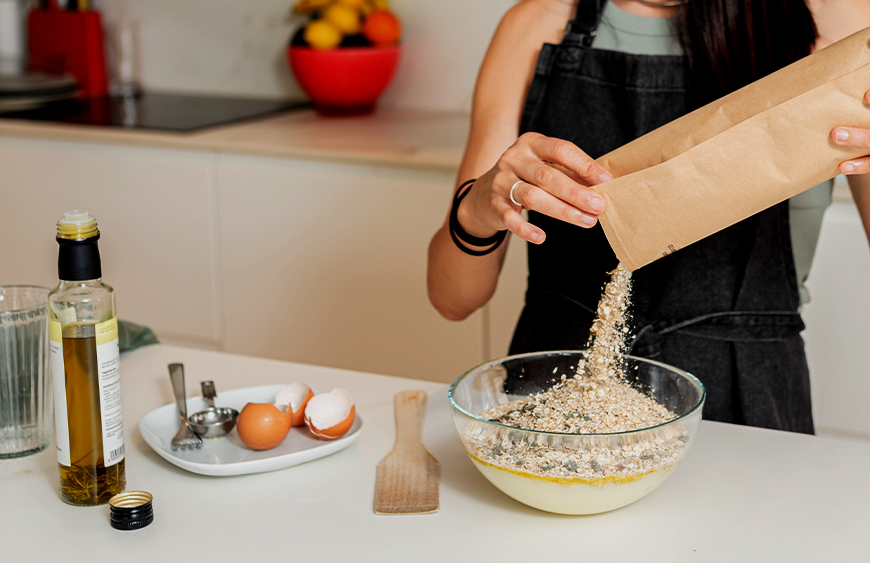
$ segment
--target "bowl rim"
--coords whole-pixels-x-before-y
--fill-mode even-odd
[[[601,433],[565,433],[525,429],[496,422],[482,418],[469,412],[457,404],[454,399],[454,390],[461,381],[473,372],[488,365],[500,363],[510,360],[534,356],[551,355],[570,355],[582,354],[585,350],[553,350],[512,355],[484,362],[468,370],[458,377],[450,386],[448,390],[448,398],[452,408],[465,415],[480,422],[505,428],[511,430],[551,436],[591,437],[628,435],[661,428],[678,422],[687,418],[703,407],[706,397],[706,389],[702,382],[693,374],[665,363],[645,358],[629,355],[623,355],[624,358],[651,364],[677,372],[685,376],[699,387],[701,391],[701,396],[696,405],[685,413],[669,421],[654,426],[621,432]]]
[[[401,50],[402,46],[402,42],[396,44],[387,46],[378,46],[376,45],[362,46],[336,47],[331,49],[318,49],[305,45],[287,45],[288,50],[308,52],[325,53],[348,52],[359,52],[363,51],[368,52],[384,52]]]

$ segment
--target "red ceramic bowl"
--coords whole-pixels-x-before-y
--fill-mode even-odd
[[[390,83],[398,64],[401,46],[383,47],[348,47],[329,50],[318,50],[301,46],[288,46],[287,51],[289,63],[301,87],[311,99],[320,113],[331,114],[358,114],[372,112],[377,100]]]

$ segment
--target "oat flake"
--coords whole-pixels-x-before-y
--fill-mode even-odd
[[[560,381],[549,390],[484,411],[479,417],[521,429],[569,434],[606,434],[650,428],[675,419],[676,415],[626,381],[624,355],[628,349],[630,338],[628,310],[631,292],[631,273],[620,265],[610,273],[611,280],[605,285],[592,326],[585,360],[573,374],[561,374]],[[617,444],[617,439],[586,449],[577,449],[575,440],[570,446],[559,445],[558,441],[539,444],[529,438],[511,440],[497,427],[470,425],[465,436],[473,454],[483,461],[513,469],[542,475],[594,479],[604,477],[623,477],[642,474],[670,465],[678,459],[687,439],[680,427],[666,428],[643,434],[644,438]]]

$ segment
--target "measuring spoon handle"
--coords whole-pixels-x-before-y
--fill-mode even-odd
[[[180,416],[183,423],[187,423],[186,403],[185,398],[186,394],[184,376],[184,366],[180,363],[173,363],[168,366],[174,392]]]

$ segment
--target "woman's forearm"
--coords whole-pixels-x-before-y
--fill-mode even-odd
[[[487,302],[495,291],[497,280],[504,258],[509,239],[494,252],[484,256],[470,256],[458,249],[451,238],[448,225],[444,225],[437,231],[430,244],[428,254],[427,286],[430,300],[438,312],[448,320],[463,320]]]

